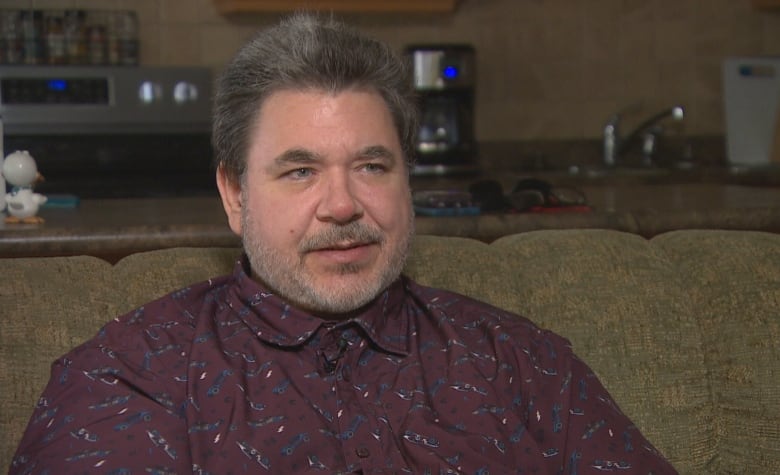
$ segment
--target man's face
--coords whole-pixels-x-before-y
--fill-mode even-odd
[[[401,273],[413,231],[413,216],[406,164],[389,109],[377,93],[353,90],[333,94],[322,91],[290,91],[276,92],[266,100],[250,133],[246,175],[241,185],[227,180],[222,169],[218,173],[218,183],[231,228],[241,236],[255,277],[288,300],[304,309],[323,314],[338,314],[356,309],[372,300]]]

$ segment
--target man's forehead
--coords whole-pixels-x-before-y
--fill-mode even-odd
[[[392,112],[388,103],[379,91],[371,87],[365,87],[355,86],[337,90],[333,90],[316,87],[284,88],[275,89],[270,93],[266,95],[264,99],[257,104],[257,109],[255,115],[255,121],[268,112],[269,107],[266,106],[270,103],[273,104],[273,108],[279,111],[285,111],[288,105],[304,98],[336,98],[353,94],[371,96],[377,100],[388,115],[392,117]]]
[[[376,127],[367,134],[358,130],[355,135],[366,139],[366,143],[356,144],[348,153],[364,157],[403,161],[403,153],[397,128],[389,107],[380,94],[373,90],[365,89],[351,89],[335,92],[318,89],[282,89],[272,93],[259,105],[253,122],[250,126],[249,141],[250,154],[259,146],[273,143],[279,147],[268,158],[272,160],[280,159],[301,161],[306,160],[310,161],[323,158],[316,149],[308,146],[311,136],[304,131],[307,120],[312,119],[316,123],[324,109],[316,110],[316,106],[327,104],[328,100],[354,94],[372,96],[374,107],[379,106],[381,111],[372,109],[357,121],[353,118],[354,126],[333,131],[329,136],[343,138],[349,135],[349,128],[359,129],[368,122],[376,123],[375,117],[384,116],[387,120],[383,122],[387,127]],[[342,106],[340,114],[349,113],[351,106]],[[325,114],[321,125],[328,125],[330,118]]]

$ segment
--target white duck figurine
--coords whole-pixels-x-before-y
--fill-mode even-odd
[[[2,173],[6,181],[13,186],[11,192],[4,195],[9,216],[5,218],[5,223],[23,223],[38,224],[43,222],[43,218],[36,216],[40,206],[48,200],[44,195],[33,192],[32,186],[42,178],[38,172],[36,163],[32,156],[26,151],[17,151],[8,155],[2,163]]]

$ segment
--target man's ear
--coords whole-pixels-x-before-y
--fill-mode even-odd
[[[242,201],[240,179],[235,179],[230,177],[222,165],[217,167],[216,176],[217,185],[225,212],[227,216],[229,226],[234,233],[241,237],[242,209],[243,204]]]

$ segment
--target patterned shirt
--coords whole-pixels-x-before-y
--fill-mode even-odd
[[[421,286],[402,276],[359,314],[342,321],[326,321],[296,309],[250,278],[243,259],[232,274],[171,293],[110,322],[95,337],[53,363],[51,378],[33,414],[13,462],[10,473],[103,473],[107,474],[186,473],[236,474],[253,473],[382,473],[481,474],[492,473],[587,474],[613,470],[625,473],[676,473],[618,408],[589,368],[572,354],[569,342],[523,318],[457,294]]]

